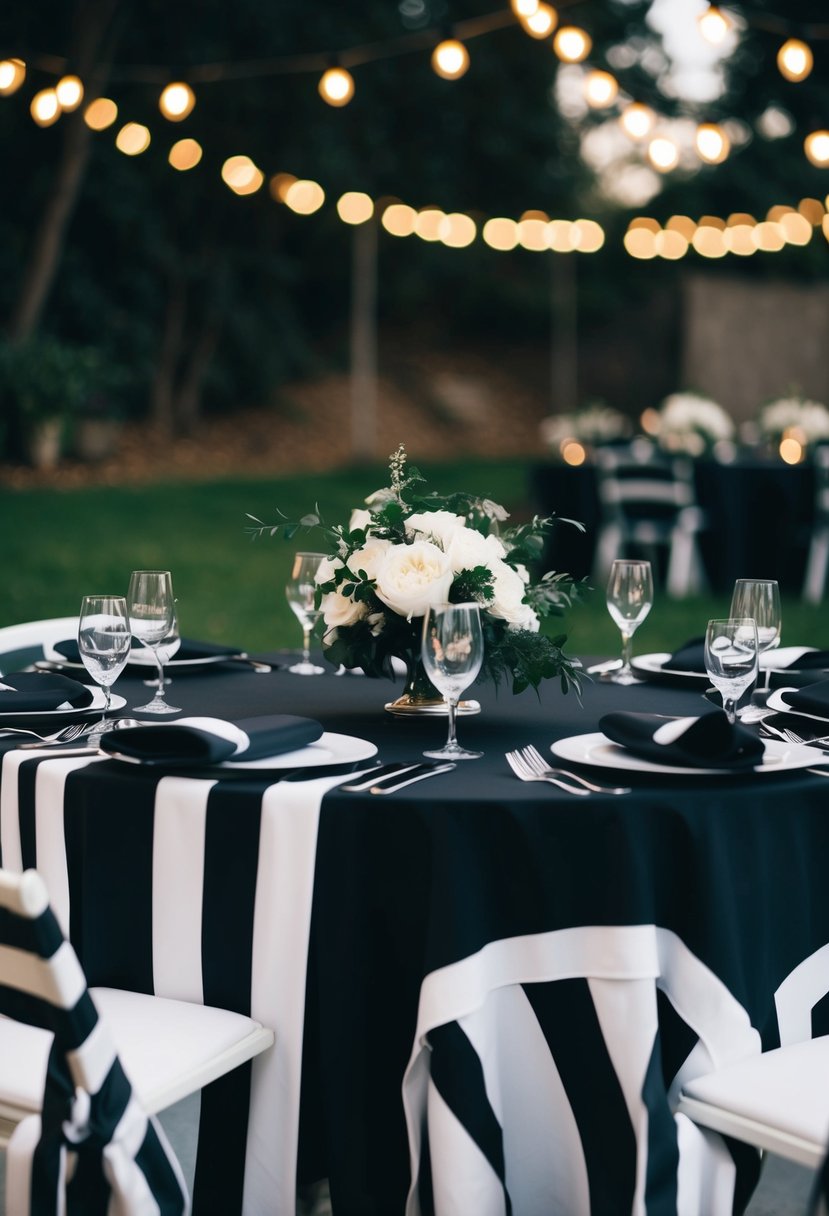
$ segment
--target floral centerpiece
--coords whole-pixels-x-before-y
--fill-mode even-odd
[[[829,439],[829,411],[824,405],[793,395],[789,397],[776,399],[764,405],[760,411],[758,422],[761,435],[766,441],[776,444],[789,435],[804,445]]]
[[[631,421],[619,411],[595,401],[576,412],[548,416],[540,422],[540,434],[543,442],[551,448],[554,454],[561,453],[567,441],[574,441],[589,447],[594,447],[626,438],[631,432]]]
[[[664,399],[656,416],[655,427],[656,437],[661,446],[673,451],[683,452],[691,456],[700,456],[719,443],[731,441],[736,433],[733,420],[723,407],[708,397],[692,392],[673,393]]]
[[[569,575],[549,572],[533,583],[527,567],[540,556],[546,534],[560,520],[535,518],[529,523],[507,527],[508,513],[496,502],[461,492],[442,496],[417,489],[424,482],[417,469],[408,466],[403,445],[390,459],[390,485],[368,497],[365,508],[354,510],[347,525],[325,526],[318,510],[299,521],[268,525],[254,517],[253,535],[282,530],[289,540],[301,529],[322,528],[331,542],[331,551],[317,571],[318,601],[325,626],[323,649],[331,663],[362,668],[368,676],[393,676],[392,658],[404,659],[408,671],[407,693],[413,697],[418,675],[423,617],[430,603],[475,601],[480,605],[485,643],[483,674],[497,683],[509,676],[515,694],[550,677],[559,677],[563,691],[580,687],[579,668],[562,651],[565,635],[549,636],[540,630],[542,619],[559,614],[579,598],[581,588]]]

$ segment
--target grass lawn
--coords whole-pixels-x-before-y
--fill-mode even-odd
[[[312,532],[287,543],[281,537],[252,540],[245,533],[247,511],[269,523],[278,519],[277,509],[296,519],[318,503],[326,522],[343,522],[371,491],[388,483],[387,467],[378,467],[266,480],[233,479],[207,483],[73,490],[0,490],[0,567],[5,573],[0,601],[0,625],[76,613],[84,593],[125,593],[132,568],[162,568],[172,570],[181,630],[189,637],[228,642],[255,651],[299,644],[299,629],[285,601],[284,585],[295,549],[319,549],[322,537]],[[421,466],[430,490],[469,490],[502,502],[517,519],[528,516],[526,462],[512,460]],[[702,632],[709,617],[728,614],[729,595],[676,602],[657,593],[655,607],[635,637],[634,652],[670,650],[687,638]],[[598,588],[563,622],[572,654],[616,653],[620,639],[605,609],[603,589]],[[791,598],[784,601],[784,642],[829,647],[829,614]]]

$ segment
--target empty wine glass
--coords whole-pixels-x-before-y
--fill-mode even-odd
[[[758,649],[761,654],[776,648],[780,643],[782,620],[779,586],[776,580],[750,579],[739,579],[735,581],[730,612],[731,617],[752,617],[757,625]],[[765,716],[762,706],[748,705],[737,713],[741,720],[747,722],[758,722]],[[764,688],[769,689],[770,670],[765,671]]]
[[[635,631],[648,615],[653,603],[653,579],[650,561],[618,559],[613,561],[607,587],[606,600],[609,613],[621,632],[622,642],[622,653],[621,666],[602,674],[601,679],[626,685],[639,682],[631,667],[632,638]]]
[[[324,674],[325,669],[311,662],[310,653],[310,644],[311,634],[320,614],[320,610],[316,605],[316,595],[317,591],[316,572],[326,555],[319,553],[299,552],[295,556],[290,577],[285,589],[288,603],[298,619],[303,631],[303,652],[301,660],[287,669],[294,674],[309,675]]]
[[[81,659],[92,679],[103,688],[105,703],[102,716],[88,735],[93,741],[108,729],[106,717],[110,709],[112,685],[124,669],[129,657],[131,638],[126,598],[118,595],[91,595],[83,597],[79,616],[78,645]]]
[[[422,659],[426,673],[433,684],[441,693],[448,707],[448,735],[446,744],[440,749],[424,751],[425,756],[441,760],[462,760],[479,758],[483,753],[462,748],[456,741],[456,711],[461,694],[473,682],[481,668],[484,652],[484,641],[478,603],[442,604],[430,606],[424,618],[422,641]]]
[[[153,651],[159,673],[157,690],[152,700],[146,705],[135,707],[137,711],[156,714],[166,714],[180,712],[178,708],[167,704],[164,693],[164,661],[162,644],[169,635],[175,615],[175,603],[170,571],[132,571],[127,599],[130,624],[133,635]]]
[[[752,617],[731,617],[708,620],[705,639],[705,666],[712,683],[722,696],[723,706],[729,722],[733,724],[736,720],[736,703],[756,677],[758,668],[758,644],[756,623]]]

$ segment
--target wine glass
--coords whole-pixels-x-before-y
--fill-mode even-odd
[[[431,681],[441,693],[448,707],[448,735],[446,744],[440,749],[425,751],[424,756],[441,760],[462,760],[479,758],[483,753],[462,748],[456,741],[456,712],[461,693],[473,682],[481,668],[484,651],[484,641],[478,603],[449,604],[441,603],[429,607],[424,618],[422,641],[422,659],[425,670]]]
[[[705,639],[705,666],[712,683],[721,694],[726,715],[732,725],[736,720],[736,703],[755,678],[758,670],[758,641],[756,624],[753,618],[742,616],[708,620]]]
[[[301,660],[287,669],[294,674],[307,675],[324,674],[325,669],[312,663],[310,657],[310,640],[312,631],[320,615],[320,610],[316,605],[316,595],[317,591],[316,572],[326,555],[319,553],[299,552],[295,555],[290,577],[285,589],[288,603],[298,619],[303,631],[303,652]]]
[[[165,714],[181,712],[178,708],[167,704],[164,693],[164,659],[162,644],[169,635],[175,615],[175,605],[170,571],[132,571],[127,599],[132,634],[153,651],[158,668],[158,686],[154,697],[147,705],[135,707],[137,711],[156,714]]]
[[[606,599],[608,611],[621,632],[622,642],[622,655],[621,666],[603,674],[601,679],[626,685],[639,682],[632,669],[630,664],[633,634],[649,614],[653,601],[653,578],[650,561],[618,559],[613,561],[607,587]]]
[[[129,658],[131,639],[126,597],[115,595],[89,595],[83,597],[79,616],[78,645],[81,659],[90,676],[104,691],[105,703],[101,719],[90,731],[89,737],[92,742],[107,730],[106,715],[110,712],[111,686],[122,672]]]
[[[735,581],[730,612],[731,617],[751,617],[756,621],[759,653],[766,653],[779,645],[781,634],[782,618],[779,588],[777,580],[757,579],[739,579]],[[737,713],[741,720],[747,722],[758,722],[765,716],[761,706],[747,705]],[[766,670],[763,688],[768,689],[770,680],[770,671]]]

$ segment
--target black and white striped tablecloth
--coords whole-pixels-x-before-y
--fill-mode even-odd
[[[112,769],[113,763],[88,757],[13,750],[3,756],[0,789],[0,863],[10,870],[37,868],[46,881],[61,928],[72,938],[91,983],[131,988],[181,1000],[213,1004],[253,1016],[277,1032],[273,1049],[205,1090],[202,1099],[195,1199],[196,1210],[227,1214],[289,1213],[294,1210],[306,962],[319,810],[322,795],[342,777],[285,785],[138,774],[116,785],[117,801],[100,796],[94,768]]]

